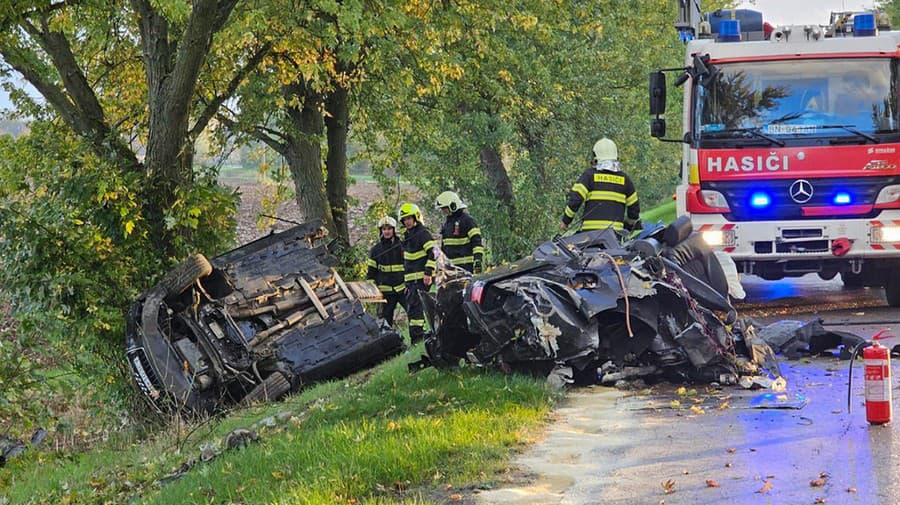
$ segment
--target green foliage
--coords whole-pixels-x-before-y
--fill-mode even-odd
[[[83,400],[98,392],[108,401],[118,388],[128,388],[121,348],[125,310],[135,297],[168,269],[155,255],[154,239],[141,212],[141,174],[118,172],[98,158],[78,140],[48,123],[32,122],[31,133],[15,139],[0,136],[0,265],[0,286],[10,301],[19,326],[0,352],[3,361],[18,370],[17,374],[4,373],[0,385],[0,398],[10,399],[15,394],[15,402],[0,402],[0,419],[15,409],[23,430],[33,422],[53,422],[54,414],[47,409],[47,399],[72,386],[65,381],[48,382],[29,356],[38,356],[62,369],[53,371],[112,389],[102,394],[97,387],[81,390]],[[210,252],[220,250],[233,222],[234,197],[223,193],[208,177],[200,177],[190,190],[184,191],[169,211],[169,217],[195,233],[180,245],[183,251],[196,245]],[[107,405],[113,409],[108,415],[117,416],[116,405]],[[43,388],[43,395],[30,393]]]
[[[236,226],[235,212],[238,202],[238,192],[218,184],[215,172],[197,177],[191,185],[179,187],[176,191],[176,201],[165,211],[165,221],[168,227],[180,229],[182,234],[176,238],[175,245],[180,257],[170,258],[173,263],[184,259],[187,254],[200,251],[210,255],[221,252],[234,245]]]
[[[896,0],[879,0],[877,3],[878,8],[884,10],[889,16],[893,30],[900,25],[900,1]]]
[[[648,71],[679,64],[684,50],[671,26],[675,17],[674,3],[656,0],[583,2],[543,2],[515,1],[448,4],[418,11],[411,7],[408,36],[396,57],[397,67],[388,69],[392,78],[367,83],[373,90],[360,97],[365,114],[358,135],[366,145],[376,173],[398,172],[423,190],[427,201],[445,189],[458,190],[481,226],[495,261],[511,260],[529,251],[556,231],[569,187],[588,163],[591,145],[598,137],[609,136],[617,142],[624,167],[636,182],[643,206],[651,207],[670,198],[679,174],[679,147],[650,139],[646,89]],[[512,210],[505,208],[479,156],[485,146],[499,151],[513,190]],[[674,92],[670,117],[678,117],[678,95]]]

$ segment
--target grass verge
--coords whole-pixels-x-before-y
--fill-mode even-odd
[[[641,215],[641,219],[644,224],[651,224],[660,221],[667,224],[672,222],[676,216],[676,201],[671,201],[657,206],[642,213]]]
[[[318,385],[280,403],[240,411],[199,426],[180,426],[144,444],[89,453],[70,458],[33,454],[11,463],[3,472],[13,472],[0,496],[6,496],[10,503],[188,503],[274,503],[278,504],[367,503],[440,503],[459,499],[476,485],[491,485],[507,466],[511,452],[534,439],[557,396],[541,381],[468,368],[446,373],[431,368],[410,376],[405,367],[421,346],[370,371],[343,381]],[[260,439],[235,450],[222,450],[221,439],[235,427],[254,425]],[[160,487],[159,481],[192,458],[197,461],[183,476]],[[200,462],[201,448],[221,450],[220,456],[206,463]],[[279,418],[282,423],[257,422]]]

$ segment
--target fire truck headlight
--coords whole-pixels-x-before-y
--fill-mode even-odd
[[[876,243],[896,243],[900,242],[900,226],[881,226],[872,228],[872,241]]]
[[[876,205],[883,204],[889,204],[897,202],[900,198],[900,185],[890,185],[881,189],[879,193],[875,203]]]
[[[735,241],[734,230],[707,230],[701,232],[701,236],[706,243],[711,246],[733,246]]]

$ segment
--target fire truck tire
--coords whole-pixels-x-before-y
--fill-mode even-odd
[[[900,307],[900,276],[892,275],[884,286],[886,300],[891,307]]]
[[[841,279],[845,287],[850,288],[857,288],[863,286],[863,280],[861,274],[856,274],[849,272],[841,272]]]

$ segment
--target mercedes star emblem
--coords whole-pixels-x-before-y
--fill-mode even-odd
[[[813,188],[810,182],[803,179],[794,181],[789,189],[789,194],[793,201],[799,204],[807,203],[813,197]]]

